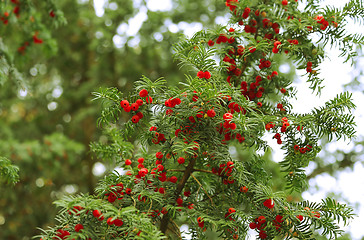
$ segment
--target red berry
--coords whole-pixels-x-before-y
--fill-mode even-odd
[[[162,159],[163,158],[163,154],[161,152],[157,152],[156,155],[157,160],[158,159]]]
[[[223,119],[226,120],[231,120],[233,117],[234,116],[230,113],[226,113],[223,115]]]
[[[180,197],[176,200],[177,204],[182,205],[183,202],[182,197],[181,199]]]
[[[50,11],[49,15],[51,16],[49,17],[53,17],[51,18],[55,17],[55,15],[54,11]]]
[[[288,4],[288,0],[282,0],[282,5],[285,6]]]
[[[142,119],[144,116],[142,112],[137,112],[136,115],[140,118],[138,119]]]
[[[216,112],[212,109],[211,109],[207,111],[207,115],[210,117],[215,117],[216,116]]]
[[[249,226],[251,229],[255,229],[257,226],[255,222],[251,222],[249,225]]]
[[[78,232],[82,230],[83,229],[84,229],[83,225],[81,224],[76,224],[75,227],[75,231]]]
[[[132,120],[133,123],[138,123],[140,119],[139,116],[135,115],[134,115],[131,120]]]
[[[125,165],[131,165],[131,163],[132,163],[130,159],[126,159],[125,161]]]
[[[262,239],[266,239],[267,237],[267,235],[265,231],[261,231],[259,234],[259,237]]]
[[[120,103],[121,107],[124,108],[129,107],[129,102],[126,100],[122,100]]]
[[[138,163],[142,164],[143,163],[145,159],[141,157],[142,158],[138,158],[137,162],[138,160]]]
[[[213,40],[209,40],[208,43],[209,46],[213,46],[215,43]]]
[[[286,89],[284,88],[283,88],[280,90],[282,94],[285,94],[286,93]]]
[[[164,194],[165,193],[165,189],[161,187],[161,188],[158,189],[159,193]]]
[[[176,176],[171,176],[173,177],[170,177],[169,181],[173,183],[176,183],[178,179],[177,178]]]
[[[203,71],[199,71],[197,74],[197,77],[201,78],[200,79],[205,77],[205,75]]]
[[[139,106],[142,106],[143,104],[143,100],[141,99],[137,99],[136,102]]]
[[[108,222],[106,223],[110,226],[114,224],[114,220],[113,222],[112,217],[109,217],[106,222]]]
[[[101,216],[101,212],[98,210],[93,210],[93,213],[92,213],[94,217],[99,218]]]
[[[230,214],[235,212],[237,211],[233,208],[229,208],[228,211]]]
[[[303,220],[303,216],[302,215],[298,215],[296,216],[301,222]]]
[[[137,111],[139,109],[139,105],[137,103],[133,103],[131,104],[131,108],[133,111]]]
[[[114,221],[114,225],[116,226],[120,226],[119,227],[123,225],[123,221],[120,219],[115,219]]]
[[[140,98],[141,97],[145,97],[148,96],[148,91],[146,89],[142,89],[139,93]]]
[[[146,102],[150,104],[154,101],[153,100],[151,96],[147,96],[146,98]]]
[[[210,72],[206,71],[204,73],[204,78],[206,79],[210,79],[211,77],[211,76]]]
[[[178,161],[179,164],[181,164],[185,163],[185,158],[181,157],[179,157],[177,161]]]
[[[130,112],[131,110],[131,106],[128,106],[124,108],[125,113],[126,112]]]
[[[272,199],[268,199],[264,201],[263,204],[264,206],[270,209],[272,209],[274,206],[274,201]]]

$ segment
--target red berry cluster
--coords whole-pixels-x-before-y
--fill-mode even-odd
[[[166,141],[165,136],[164,134],[157,132],[157,127],[153,126],[151,127],[150,127],[149,131],[154,132],[154,137],[152,138],[152,142],[155,144],[164,143]]]
[[[266,218],[264,216],[260,216],[256,218],[255,217],[254,222],[249,223],[249,227],[252,229],[257,229],[259,233],[259,237],[262,239],[266,239],[267,237],[267,235],[263,228],[265,228],[267,224],[266,223]]]
[[[105,197],[106,195],[108,201],[111,203],[115,202],[115,200],[119,200],[123,199],[124,192],[122,192],[122,191],[124,187],[122,183],[118,183],[118,184],[110,186],[110,192],[106,193],[105,192]]]
[[[208,71],[200,71],[197,73],[197,77],[201,78],[200,79],[204,78],[206,79],[210,79],[211,77],[211,73]]]
[[[305,154],[305,153],[310,151],[312,150],[312,146],[308,145],[305,147],[300,147],[300,146],[296,144],[293,148],[294,148],[295,152],[300,152],[298,153]]]
[[[4,12],[3,16],[1,17],[0,18],[0,19],[5,25],[8,24],[8,20],[9,14],[8,12]]]
[[[256,98],[261,98],[265,90],[264,87],[259,87],[262,80],[262,77],[258,75],[255,79],[255,82],[251,82],[249,85],[249,90],[248,88],[248,84],[246,81],[242,81],[241,84],[241,93],[250,100],[252,101],[253,100]]]
[[[133,111],[137,113],[133,116],[132,116],[131,120],[133,123],[137,123],[144,117],[142,112],[137,112],[138,110],[144,103],[142,99],[137,99],[135,103],[130,104],[128,100],[122,100],[120,103],[121,107],[123,108],[125,112],[129,112]],[[149,95],[148,97],[148,91],[144,89],[143,89],[139,92],[139,96],[142,98],[146,97],[145,98],[147,103],[152,103],[152,99]]]

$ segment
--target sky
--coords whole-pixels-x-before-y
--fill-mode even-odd
[[[323,106],[325,102],[333,98],[338,94],[344,91],[343,86],[351,81],[358,70],[353,68],[349,63],[343,63],[344,59],[339,57],[340,52],[335,48],[327,49],[328,59],[320,65],[320,76],[324,78],[322,94],[318,97],[314,95],[303,77],[293,85],[298,89],[297,98],[292,104],[294,109],[299,109],[298,113],[305,113],[311,111],[312,108]],[[364,195],[364,187],[357,188],[364,185],[364,165],[358,162],[354,166],[353,170],[349,169],[344,170],[336,177],[329,176],[328,174],[322,174],[308,182],[310,186],[318,186],[320,190],[318,191],[313,187],[303,193],[303,197],[307,200],[319,202],[330,192],[341,193],[342,197],[348,200],[348,204],[352,206],[356,203],[363,203]],[[131,46],[137,46],[139,42],[138,32],[143,22],[147,20],[147,11],[168,11],[172,9],[172,5],[170,0],[146,0],[147,6],[142,5],[142,0],[134,0],[133,2],[135,7],[139,8],[139,13],[126,23],[121,23],[113,40],[116,47],[121,48],[126,42],[127,36],[135,36],[134,41],[127,43]],[[357,218],[351,223],[349,227],[345,227],[344,230],[350,232],[353,240],[360,240],[364,235],[363,227],[364,225],[364,203],[356,210]],[[190,23],[182,22],[178,24],[174,24],[170,22],[166,22],[168,29],[172,32],[176,32],[180,29],[184,30],[185,35],[190,36],[204,27],[199,23]],[[355,115],[357,123],[364,122],[364,104],[359,104],[364,102],[364,95],[360,92],[355,92],[352,97],[358,108],[352,113]],[[338,143],[328,145],[328,150],[332,152],[339,149],[347,152],[353,148],[353,144],[348,141],[340,140]],[[104,13],[103,6],[109,0],[94,0],[95,11],[97,16],[101,17]],[[324,0],[321,4],[334,6],[338,8],[342,7],[349,0]],[[364,35],[364,27],[358,28],[354,22],[351,22],[347,31],[353,33],[360,31]],[[280,149],[275,148],[274,159],[277,162],[282,159],[283,153]],[[94,174],[102,174],[105,170],[101,163],[95,169]],[[364,135],[364,125],[358,124],[357,131],[357,135]],[[223,16],[215,20],[218,25],[226,22]],[[164,40],[161,35],[155,34],[155,39],[159,41]],[[364,60],[359,61],[359,68],[364,70]],[[108,6],[116,9],[118,7],[114,2]],[[364,152],[362,147],[358,147],[357,152]],[[310,165],[307,169],[308,173],[313,169]],[[187,226],[185,225],[180,229],[187,231]],[[277,144],[270,144],[273,146]]]

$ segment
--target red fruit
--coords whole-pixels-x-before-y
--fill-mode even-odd
[[[35,34],[33,37],[33,42],[36,44],[42,44],[43,42],[43,40],[38,38]]]
[[[168,212],[164,206],[161,211],[161,213],[165,215],[165,214],[169,213]]]
[[[161,187],[161,188],[158,189],[159,193],[164,194],[165,193],[165,189]]]
[[[192,99],[195,103],[198,99],[198,96],[196,95],[194,95]]]
[[[282,223],[283,221],[283,216],[279,215],[277,215],[275,219],[278,223]]]
[[[130,188],[126,188],[125,191],[125,193],[129,195],[129,193],[130,195],[132,190]]]
[[[138,119],[142,119],[144,116],[142,112],[137,112],[136,115],[140,118]]]
[[[109,217],[106,222],[108,222],[106,223],[110,226],[114,224],[114,220],[113,222],[112,217]]]
[[[260,102],[258,102],[257,105],[259,108],[262,107],[262,103]]]
[[[213,46],[215,43],[213,40],[209,40],[208,43],[209,46]]]
[[[230,214],[235,212],[237,211],[233,208],[229,208],[228,211]]]
[[[124,108],[129,107],[129,102],[126,100],[122,100],[120,103],[121,107]]]
[[[123,221],[120,219],[115,219],[114,221],[114,225],[119,227],[123,225]]]
[[[205,77],[205,75],[203,71],[199,71],[197,74],[197,78],[198,77],[201,79]]]
[[[267,237],[267,235],[265,231],[261,231],[259,234],[259,237],[262,239],[266,239]]]
[[[81,224],[76,224],[75,227],[75,231],[78,232],[82,230],[83,229],[84,229],[83,225]]]
[[[189,197],[191,194],[191,192],[189,191],[185,191],[184,194],[184,196]]]
[[[132,120],[133,123],[138,123],[140,119],[139,116],[135,115],[134,115],[131,120]]]
[[[139,106],[142,106],[143,104],[143,100],[141,99],[137,99],[136,102]]]
[[[183,202],[182,198],[179,197],[176,201],[178,205],[182,205],[183,203]]]
[[[233,117],[234,116],[230,113],[226,113],[223,115],[223,119],[229,121],[227,120],[231,120]]]
[[[254,47],[249,47],[249,51],[250,53],[254,53],[256,50],[256,48]]]
[[[303,217],[304,216],[300,215],[295,216],[301,221],[303,221]]]
[[[204,78],[206,79],[210,79],[211,77],[211,76],[210,72],[206,71],[204,73]]]
[[[126,159],[125,161],[125,165],[131,165],[131,163],[132,163],[130,159]]]
[[[55,13],[52,11],[51,10],[49,14],[51,18],[52,16],[52,18],[55,17]]]
[[[153,101],[153,100],[151,96],[147,96],[149,97],[146,97],[146,102],[151,104]]]
[[[285,94],[286,93],[286,89],[284,88],[283,88],[280,90],[282,94]]]
[[[163,154],[161,152],[157,152],[156,155],[157,160],[158,159],[162,159],[163,158]]]
[[[177,178],[176,176],[171,176],[173,177],[170,177],[169,181],[173,183],[176,183],[178,179]]]
[[[93,213],[92,213],[95,218],[99,218],[101,216],[101,212],[98,210],[93,210]]]
[[[138,160],[138,163],[142,164],[144,162],[144,158],[140,157],[142,158],[138,158],[137,162]]]
[[[141,97],[145,97],[148,96],[148,91],[146,89],[142,89],[139,93],[140,98]]]
[[[244,186],[240,188],[240,191],[246,193],[248,190],[249,189],[245,186]]]
[[[138,174],[142,177],[146,177],[144,176],[148,173],[148,169],[144,168],[141,168],[138,172]]]
[[[266,222],[266,218],[263,216],[259,216],[257,220],[258,223],[261,224],[265,223]]]
[[[268,199],[264,201],[263,204],[264,206],[270,209],[272,209],[274,206],[274,201],[272,199]]]
[[[191,115],[188,119],[192,122],[190,123],[195,123],[196,121],[194,117],[192,116]]]
[[[114,193],[110,193],[108,197],[108,201],[111,203],[116,202],[114,201],[118,198],[117,197]]]
[[[211,109],[207,111],[207,115],[210,117],[215,117],[216,116],[216,112],[212,109]]]
[[[178,161],[179,164],[181,164],[185,163],[185,158],[181,157],[179,157],[177,161]]]
[[[139,109],[139,105],[137,103],[133,103],[132,105],[131,103],[131,110],[136,111]]]
[[[125,113],[126,112],[130,112],[131,110],[131,106],[128,106],[124,108]]]
[[[285,6],[288,4],[288,0],[282,0],[282,5]]]
[[[237,126],[236,125],[235,123],[232,123],[229,125],[230,129],[235,130]]]
[[[249,224],[249,226],[251,229],[255,229],[257,226],[258,225],[254,222],[253,222]]]
[[[227,165],[228,168],[230,168],[234,167],[234,163],[232,161],[228,161],[226,165]]]

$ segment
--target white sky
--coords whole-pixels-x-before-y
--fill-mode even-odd
[[[309,112],[312,108],[322,106],[328,100],[333,98],[338,94],[344,91],[342,85],[351,81],[353,77],[352,72],[353,70],[350,64],[343,64],[343,58],[338,58],[339,52],[336,48],[326,50],[331,61],[327,60],[321,64],[321,68],[320,75],[325,79],[323,85],[325,86],[320,97],[315,97],[303,78],[294,84],[298,88],[297,100],[293,102],[294,109],[299,109],[301,113]],[[326,174],[321,175],[309,182],[310,186],[320,186],[320,192],[313,189],[303,193],[303,197],[308,200],[319,202],[324,198],[328,192],[342,193],[343,198],[347,199],[351,204],[363,202],[364,194],[364,168],[361,163],[355,163],[353,171],[349,170],[343,171],[337,179]],[[172,9],[172,4],[170,0],[147,0],[147,6],[142,6],[142,0],[134,0],[134,6],[140,10],[135,16],[126,23],[121,23],[113,39],[116,47],[121,48],[126,42],[127,36],[135,36],[134,40],[128,45],[132,46],[137,46],[139,42],[138,32],[143,22],[147,20],[147,11],[168,11]],[[352,234],[352,239],[359,240],[364,234],[364,207],[361,203],[360,209],[355,213],[359,215],[346,230]],[[357,108],[354,114],[356,117],[358,135],[364,135],[364,125],[358,124],[363,122],[364,104],[359,104],[364,102],[363,94],[359,93],[355,93],[354,98]],[[166,24],[170,31],[175,32],[179,29],[183,29],[185,34],[189,36],[203,28],[202,24],[196,23],[191,24],[184,22],[176,24],[167,21]],[[103,6],[108,3],[108,0],[94,0],[96,15],[101,17],[104,13]],[[348,151],[353,145],[343,141],[338,143],[329,145],[330,150],[333,151],[340,149]],[[324,0],[323,4],[341,8],[349,0]],[[364,34],[364,27],[359,28],[353,24],[346,30],[356,33],[360,29]],[[276,150],[275,161],[279,161],[283,155],[282,151]],[[226,23],[225,18],[221,17],[216,19],[216,23],[221,24]],[[163,40],[162,34],[155,34],[154,37],[159,41]],[[361,61],[360,67],[364,70],[364,61]],[[185,225],[182,230],[187,230]]]

